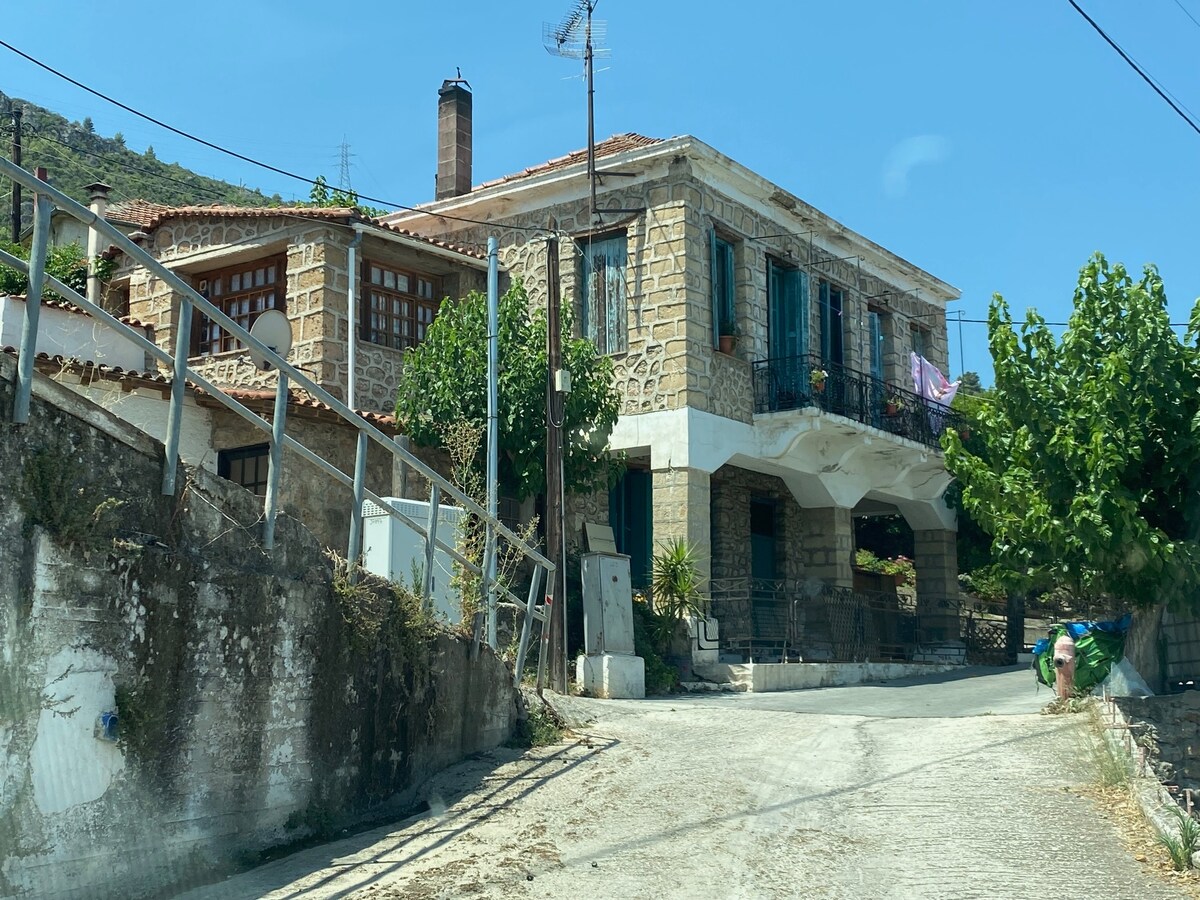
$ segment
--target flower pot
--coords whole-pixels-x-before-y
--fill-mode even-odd
[[[736,344],[736,335],[722,334],[719,337],[719,351],[724,354],[732,355]]]
[[[825,388],[825,381],[823,380],[812,382],[812,387],[814,392],[819,393],[823,393]]]
[[[959,433],[961,441],[967,441],[970,437],[970,428],[962,428]]]
[[[897,404],[892,402],[887,402],[885,405],[885,415],[890,416],[894,416],[898,414],[899,408]]]

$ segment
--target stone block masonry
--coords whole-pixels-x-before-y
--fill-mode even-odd
[[[292,518],[281,518],[272,556],[258,549],[260,506],[250,493],[203,470],[186,472],[176,497],[160,496],[162,446],[101,408],[39,375],[29,425],[0,427],[0,571],[0,896],[139,900],[215,879],[262,850],[408,807],[421,780],[444,765],[505,740],[517,711],[506,666],[486,650],[472,662],[467,642],[431,627],[388,591],[346,592],[314,538]],[[0,424],[11,415],[15,362],[0,354]],[[102,713],[120,716],[115,744],[97,726]]]

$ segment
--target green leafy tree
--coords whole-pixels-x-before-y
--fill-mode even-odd
[[[482,431],[486,428],[487,396],[487,296],[474,291],[460,300],[445,299],[424,340],[406,353],[398,389],[396,413],[399,426],[418,446],[445,447],[448,429],[456,423],[469,422]],[[499,301],[500,370],[498,387],[499,445],[499,473],[501,481],[520,499],[545,492],[545,444],[547,357],[547,326],[544,311],[531,312],[524,286],[518,279]],[[620,461],[607,450],[608,437],[618,417],[620,398],[613,385],[613,363],[587,340],[570,338],[569,308],[563,305],[563,364],[572,374],[572,390],[566,397],[563,428],[565,481],[568,491],[585,492],[605,487],[619,471]],[[485,442],[481,442],[474,462],[479,472],[486,471]]]
[[[1012,570],[1065,585],[1082,599],[1104,594],[1138,605],[1192,603],[1200,562],[1196,539],[1200,505],[1192,502],[1200,477],[1200,373],[1194,339],[1200,327],[1200,306],[1194,311],[1187,341],[1181,341],[1170,327],[1165,290],[1156,269],[1148,266],[1137,282],[1123,268],[1095,255],[1081,271],[1068,328],[1058,340],[1033,309],[1017,334],[1006,302],[997,294],[989,311],[989,339],[996,377],[995,388],[971,407],[972,436],[966,445],[952,432],[945,437],[947,466],[962,485],[962,505],[991,538],[996,560]]]
[[[87,264],[85,251],[77,244],[68,244],[47,250],[46,271],[80,294],[86,294]],[[28,287],[28,277],[10,266],[0,265],[0,295],[24,295]],[[0,247],[12,255],[25,260],[29,258],[29,248],[8,242],[0,242]],[[44,291],[45,299],[64,299],[47,287]]]

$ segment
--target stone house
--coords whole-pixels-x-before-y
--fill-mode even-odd
[[[954,514],[941,499],[949,482],[938,438],[954,416],[913,394],[910,350],[947,369],[946,306],[960,295],[955,289],[690,135],[663,140],[623,133],[594,146],[594,186],[585,150],[471,188],[470,93],[448,82],[440,92],[437,200],[383,220],[446,241],[478,245],[491,234],[499,238],[501,266],[525,280],[533,304],[547,304],[548,248],[556,247],[562,297],[574,304],[576,328],[612,357],[624,407],[610,444],[629,455],[629,470],[610,495],[575,499],[571,529],[583,518],[612,523],[621,549],[631,555],[635,583],[645,581],[654,544],[683,536],[700,552],[726,649],[786,659],[798,644],[807,659],[827,655],[837,632],[866,625],[839,625],[831,596],[855,590],[853,521],[860,516],[901,514],[914,531],[922,644],[958,639],[958,619],[945,609],[958,601]]]
[[[475,252],[375,222],[351,209],[194,207],[174,208],[142,204],[134,238],[238,322],[248,326],[266,309],[283,310],[291,320],[294,343],[289,358],[335,396],[346,401],[385,433],[394,436],[394,396],[404,350],[422,340],[443,298],[486,287],[486,259]],[[70,304],[50,303],[38,339],[39,369],[159,439],[165,435],[170,381],[154,360]],[[180,454],[184,461],[225,476],[261,496],[265,491],[269,437],[189,385],[182,425]],[[196,312],[190,326],[193,369],[269,420],[278,376],[258,370],[237,342]],[[323,543],[345,553],[352,493],[291,451],[285,450],[281,486],[282,509],[302,520]],[[160,347],[173,351],[178,331],[179,298],[159,279],[119,255],[116,273],[102,293],[101,304],[141,327]],[[288,434],[352,473],[357,434],[323,405],[294,388],[290,391]],[[382,448],[369,445],[366,487],[381,495],[426,499],[425,480],[392,460]],[[15,348],[24,300],[0,297],[0,344]],[[438,453],[417,450],[425,461],[444,471],[449,467]],[[93,209],[104,214],[103,197],[93,194]]]

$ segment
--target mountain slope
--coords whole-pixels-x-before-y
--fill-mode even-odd
[[[87,203],[85,186],[100,179],[113,188],[112,200],[139,198],[171,205],[226,203],[247,206],[265,206],[280,199],[266,196],[259,191],[197,174],[175,163],[164,163],[149,147],[143,155],[127,148],[119,132],[110,139],[94,132],[90,119],[74,123],[59,114],[0,92],[0,109],[5,113],[0,128],[5,156],[10,156],[13,127],[9,111],[14,103],[24,110],[22,166],[29,170],[40,165],[48,169],[51,184],[81,202]],[[11,184],[7,179],[0,179],[0,208],[8,209]],[[24,191],[23,225],[28,225],[32,214],[28,191]]]

